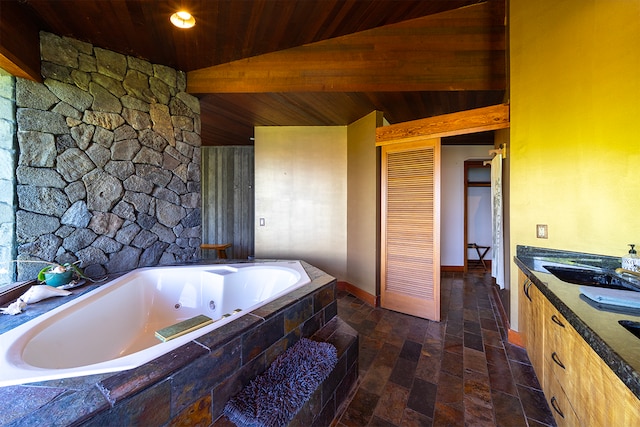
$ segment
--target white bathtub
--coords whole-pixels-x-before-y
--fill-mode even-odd
[[[0,386],[120,371],[140,366],[297,288],[309,283],[310,279],[298,261],[281,261],[232,264],[145,268],[132,271],[1,335],[0,346]],[[214,323],[167,342],[162,342],[155,337],[155,331],[201,314],[214,319]]]

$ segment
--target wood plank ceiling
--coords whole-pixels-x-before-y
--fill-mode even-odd
[[[42,30],[88,42],[94,45],[187,71],[188,91],[201,98],[202,145],[250,145],[254,126],[289,125],[346,125],[376,109],[383,111],[388,122],[395,123],[502,103],[505,99],[507,85],[506,70],[505,0],[114,0],[1,0],[0,5],[0,66],[17,75],[38,79],[37,32]],[[183,30],[171,26],[167,17],[181,6],[192,13],[198,21],[193,29]],[[481,137],[466,142],[487,142]]]

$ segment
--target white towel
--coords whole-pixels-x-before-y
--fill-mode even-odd
[[[596,287],[592,287],[580,286],[580,292],[587,297],[592,300],[599,303],[624,307],[640,308],[640,292]]]
[[[496,280],[496,284],[502,289],[504,289],[504,252],[503,229],[502,183],[502,155],[498,154],[491,160],[491,187],[492,209],[492,275]]]
[[[32,286],[14,302],[5,308],[0,308],[0,313],[4,314],[13,315],[20,314],[27,304],[32,304],[56,296],[66,296],[71,295],[70,291],[46,285],[35,285]]]

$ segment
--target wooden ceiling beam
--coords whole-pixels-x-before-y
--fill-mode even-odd
[[[504,16],[495,12],[496,2],[488,2],[331,39],[193,71],[187,73],[187,91],[194,94],[215,93],[320,92],[346,92],[504,90],[506,86]]]
[[[399,140],[406,141],[429,138],[439,138],[493,130],[510,128],[509,104],[501,104],[499,105],[491,106],[426,118],[394,125],[380,127],[376,129],[376,145],[380,146],[395,143]]]
[[[14,76],[36,81],[42,81],[40,70],[40,58],[39,31],[32,18],[18,2],[2,2],[0,9],[0,67]]]

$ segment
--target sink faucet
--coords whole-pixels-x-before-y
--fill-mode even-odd
[[[638,272],[622,268],[616,268],[615,271],[616,273],[621,274],[627,274],[633,276],[637,279],[640,279],[640,272]]]

